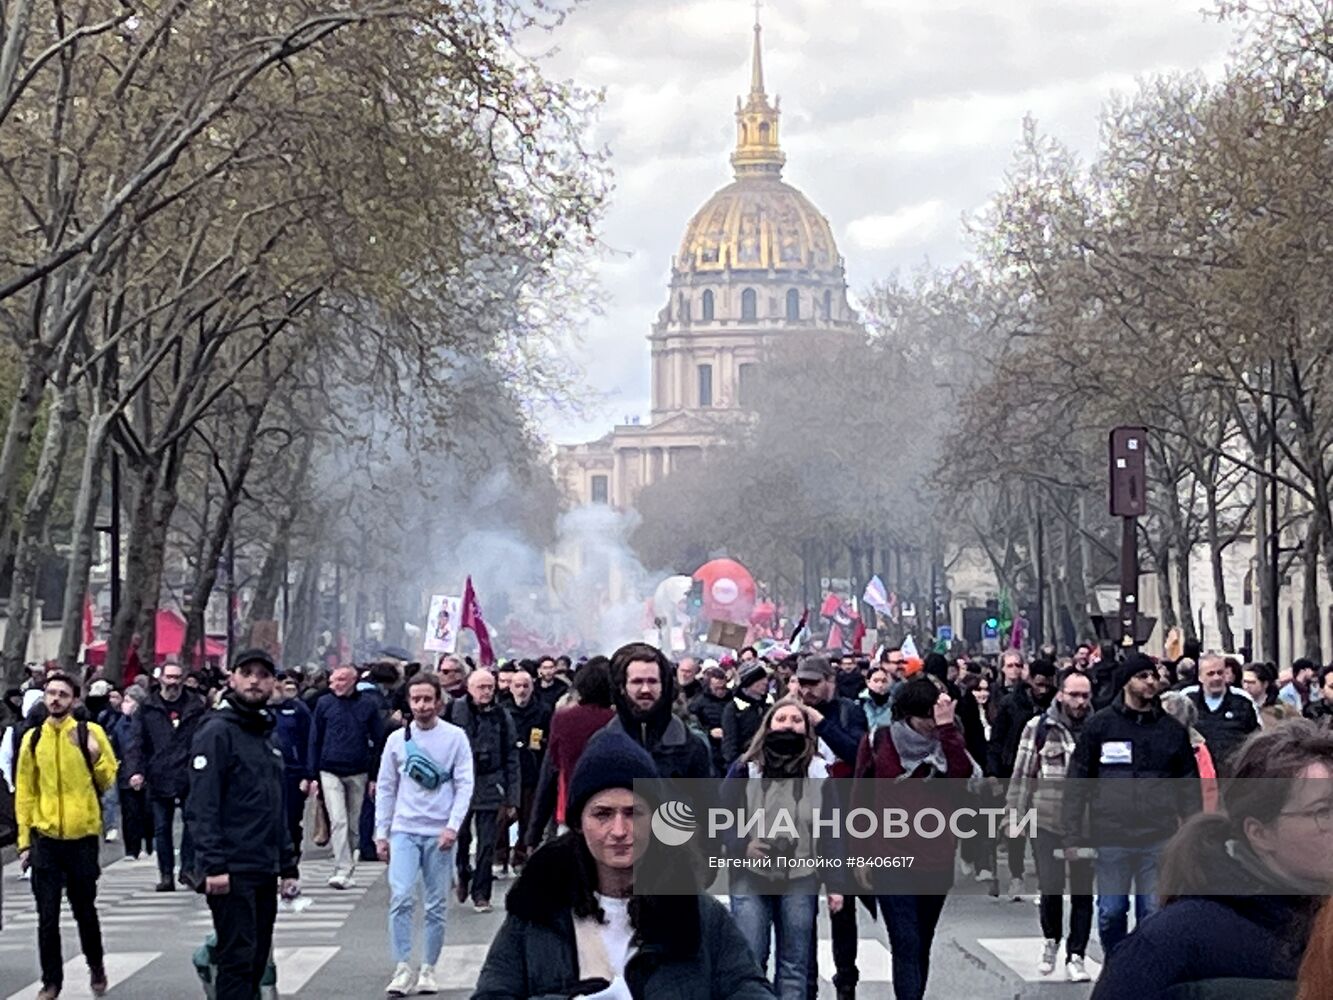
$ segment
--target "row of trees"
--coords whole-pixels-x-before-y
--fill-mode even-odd
[[[532,405],[561,396],[565,381],[550,349],[584,294],[584,260],[607,188],[603,158],[584,141],[593,96],[551,79],[517,51],[518,40],[556,27],[566,11],[549,0],[234,0],[224,3],[13,0],[0,8],[0,313],[13,387],[0,454],[0,565],[12,565],[3,667],[10,683],[22,670],[39,565],[54,549],[68,554],[61,663],[74,665],[99,513],[113,468],[124,490],[125,574],[105,672],[117,678],[133,642],[147,655],[163,590],[179,584],[193,651],[229,548],[255,569],[251,618],[269,618],[285,581],[295,575],[293,656],[305,656],[327,621],[317,598],[330,567],[357,567],[356,602],[393,611],[412,576],[403,565],[475,469],[510,461],[536,484],[519,515],[555,504],[530,417]]]
[[[1110,579],[1118,556],[1113,526],[1105,513],[1106,431],[1121,422],[1148,426],[1151,516],[1141,523],[1143,546],[1160,581],[1165,625],[1195,633],[1190,555],[1206,550],[1221,633],[1209,641],[1237,649],[1231,614],[1243,596],[1229,591],[1222,563],[1228,547],[1269,532],[1268,509],[1255,501],[1262,483],[1279,483],[1284,568],[1297,561],[1304,571],[1304,652],[1319,654],[1318,580],[1333,584],[1333,311],[1330,255],[1333,251],[1333,7],[1294,0],[1217,4],[1216,13],[1239,27],[1233,60],[1219,81],[1187,73],[1147,80],[1131,95],[1108,102],[1098,151],[1088,164],[1028,121],[1003,187],[969,223],[974,258],[957,269],[884,284],[865,297],[866,338],[810,349],[804,368],[779,362],[755,421],[682,487],[702,490],[715,528],[705,544],[727,547],[780,588],[814,565],[850,567],[853,578],[868,546],[911,546],[941,569],[965,550],[982,551],[1002,587],[1036,597],[1039,521],[1045,532],[1046,624],[1088,634],[1095,586]],[[655,524],[691,502],[673,480],[648,491],[643,507],[654,516],[639,537],[648,554],[666,558],[671,536]],[[1260,606],[1275,602],[1260,545]]]

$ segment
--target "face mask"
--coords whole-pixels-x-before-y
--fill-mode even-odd
[[[875,692],[872,688],[869,691],[869,698],[875,705],[881,707],[887,704],[891,693],[887,690],[881,693]]]
[[[765,749],[776,755],[786,757],[796,756],[804,751],[806,744],[806,738],[805,734],[793,731],[770,731],[765,738]]]

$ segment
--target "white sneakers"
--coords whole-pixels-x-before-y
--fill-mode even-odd
[[[396,968],[394,976],[386,988],[387,996],[402,997],[414,994],[432,995],[439,992],[434,969],[432,965],[422,965],[419,974],[414,975],[412,968],[407,963],[399,963]]]
[[[115,827],[107,831],[104,838],[105,842],[112,843],[119,841],[119,832]]]
[[[1069,982],[1088,982],[1092,979],[1086,969],[1084,956],[1078,955],[1070,956],[1070,958],[1066,965],[1066,975]]]
[[[1025,887],[1022,878],[1011,878],[1009,885],[1008,895],[1011,900],[1015,902],[1021,902],[1025,894]]]
[[[394,976],[386,988],[386,994],[390,996],[399,997],[407,996],[413,993],[417,984],[417,979],[411,967],[405,963],[399,963],[396,968]]]
[[[975,877],[977,882],[982,883],[992,881],[994,878],[994,874],[991,870],[982,868],[977,873]]]
[[[434,994],[439,992],[435,976],[434,966],[428,965],[423,965],[418,975],[416,986],[416,992],[419,994]]]
[[[351,876],[335,871],[333,875],[327,880],[327,885],[331,888],[340,890],[344,890],[355,887],[355,881]]]
[[[1044,944],[1042,957],[1038,965],[1038,973],[1044,976],[1050,975],[1054,971],[1060,942],[1055,939],[1047,939]]]

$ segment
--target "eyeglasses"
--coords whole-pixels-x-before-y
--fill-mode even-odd
[[[1282,811],[1279,815],[1292,817],[1312,819],[1319,832],[1326,833],[1333,831],[1333,805],[1325,804],[1314,808],[1300,811]]]

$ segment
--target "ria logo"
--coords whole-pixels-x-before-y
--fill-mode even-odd
[[[660,842],[669,847],[680,847],[687,843],[693,835],[697,826],[693,811],[685,802],[670,800],[657,807],[652,817],[651,826],[654,835]]]

